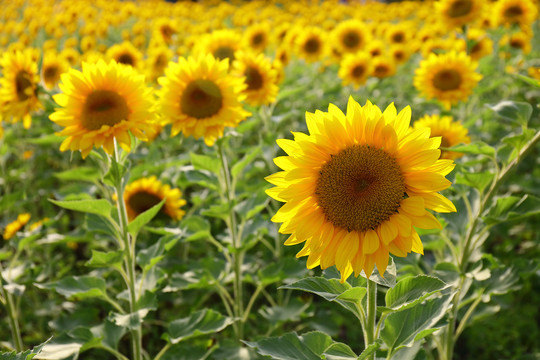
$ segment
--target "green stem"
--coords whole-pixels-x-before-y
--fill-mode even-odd
[[[455,333],[453,341],[455,342],[463,331],[464,330],[468,320],[471,316],[476,308],[479,304],[482,298],[483,293],[483,289],[471,305],[467,310],[467,311],[461,320]]]
[[[120,226],[124,249],[124,264],[127,275],[127,280],[126,284],[129,292],[129,297],[130,313],[134,314],[137,310],[136,280],[135,269],[135,241],[130,238],[128,231],[128,218],[123,194],[124,186],[122,176],[115,176],[115,189],[118,201],[118,214],[120,221]],[[131,335],[133,355],[133,360],[142,360],[142,337],[141,324],[131,331]],[[115,140],[115,147],[114,156],[112,159],[112,167],[118,167],[119,160],[118,147]],[[115,171],[117,175],[120,173]]]
[[[23,352],[24,348],[21,336],[18,320],[18,313],[13,300],[12,294],[7,291],[4,286],[4,281],[2,273],[4,268],[0,265],[0,288],[1,294],[5,302],[6,308],[8,314],[13,343],[17,352]]]
[[[234,189],[231,185],[231,177],[227,159],[224,153],[222,139],[217,142],[217,147],[221,161],[223,177],[224,190],[228,204],[228,219],[227,223],[230,232],[232,245],[235,251],[232,254],[234,277],[233,283],[234,307],[235,316],[239,321],[236,334],[237,340],[243,339],[244,310],[243,297],[242,271],[243,253],[237,232],[238,228],[237,224],[236,215],[233,208],[235,194]]]
[[[375,325],[377,306],[376,308],[377,285],[373,280],[367,279],[367,318],[366,325],[367,347],[375,342],[375,333],[376,329]],[[368,360],[375,360],[375,351],[368,358]]]
[[[161,358],[172,345],[171,343],[167,343],[155,357],[154,360],[158,360],[161,359]]]
[[[244,317],[241,321],[246,322],[250,313],[252,307],[257,297],[264,287],[260,284],[259,285],[251,297],[246,308],[244,313]]]

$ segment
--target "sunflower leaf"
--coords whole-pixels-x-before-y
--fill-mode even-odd
[[[106,298],[106,283],[104,279],[98,277],[86,275],[88,276],[77,276],[67,277],[57,281],[45,284],[34,284],[38,287],[44,289],[54,289],[55,291],[69,299],[83,299],[97,297]]]
[[[502,101],[497,104],[493,105],[485,104],[492,110],[500,117],[506,120],[519,122],[521,125],[526,126],[532,114],[533,110],[532,105],[526,102],[508,101]]]
[[[213,157],[192,153],[190,153],[190,157],[192,164],[196,170],[206,170],[214,174],[219,175],[221,170],[221,163],[218,157]]]
[[[204,309],[193,313],[187,317],[175,320],[169,324],[168,331],[163,337],[170,343],[175,344],[187,339],[203,335],[216,333],[224,329],[228,326],[233,323],[233,319],[229,317],[224,316],[218,312],[210,309]]]
[[[420,275],[413,277],[408,277],[398,282],[395,287],[389,289],[386,294],[385,298],[386,306],[394,311],[400,311],[414,306],[430,296],[448,287],[443,281],[435,277],[424,275]]]
[[[103,252],[95,250],[92,250],[92,254],[91,259],[84,264],[89,267],[112,267],[117,268],[121,267],[123,259],[123,251],[117,251]]]
[[[247,153],[246,153],[244,157],[232,166],[231,171],[231,175],[235,178],[239,177],[238,176],[244,168],[256,158],[262,151],[261,147],[259,146],[253,149],[252,149]]]
[[[495,155],[495,149],[489,145],[480,141],[469,144],[465,144],[454,146],[448,149],[454,152],[460,152],[470,154],[480,155],[484,155],[492,157]]]
[[[65,201],[60,201],[49,199],[49,201],[58,206],[70,210],[93,214],[102,216],[106,218],[110,218],[113,207],[110,202],[104,199],[79,200]]]
[[[140,214],[132,221],[128,225],[128,232],[134,237],[136,237],[141,229],[156,216],[163,206],[167,198],[163,198],[160,202],[149,209]]]

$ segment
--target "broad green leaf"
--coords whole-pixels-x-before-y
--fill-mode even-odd
[[[360,315],[356,306],[353,302],[346,300],[339,299],[340,295],[345,293],[352,288],[350,284],[346,283],[340,283],[340,281],[336,279],[328,279],[321,277],[310,277],[298,281],[291,284],[280,287],[279,289],[290,289],[306,291],[320,296],[324,298],[328,301],[335,301],[343,307],[352,312],[359,318]]]
[[[41,349],[40,353],[32,359],[49,360],[58,360],[65,359],[69,357],[77,355],[82,346],[82,344],[75,342],[70,343],[52,344],[47,344]]]
[[[202,217],[198,216],[191,216],[181,221],[180,228],[185,229],[186,232],[183,241],[191,241],[202,240],[207,239],[212,236],[210,232],[210,225],[206,219]]]
[[[53,173],[55,177],[61,180],[68,181],[78,181],[76,182],[84,181],[93,183],[99,180],[101,176],[99,170],[93,167],[79,167],[77,168],[71,169],[56,173]]]
[[[76,211],[98,215],[109,218],[113,208],[110,202],[104,199],[94,200],[82,200],[64,201],[60,201],[49,199],[49,201],[58,206],[66,209]]]
[[[128,224],[128,230],[130,234],[134,237],[136,237],[140,230],[149,222],[154,218],[161,209],[167,199],[163,199],[161,202],[155,205],[151,208],[138,215],[135,219]]]
[[[359,356],[357,360],[364,360],[366,359],[377,350],[381,347],[382,343],[383,342],[379,339],[377,339],[377,340],[364,349],[360,355]]]
[[[497,295],[502,295],[516,289],[519,280],[519,276],[514,272],[512,268],[502,268],[498,269],[493,269],[491,272],[491,277],[481,284],[485,287],[484,293],[486,296]]]
[[[190,153],[191,162],[195,169],[200,170],[206,170],[219,176],[221,169],[221,162],[219,158],[200,154]]]
[[[258,313],[272,324],[276,324],[280,322],[284,322],[289,321],[289,322],[296,321],[300,320],[300,316],[305,313],[311,304],[311,302],[304,302],[294,299],[283,306],[265,307],[259,309]]]
[[[7,353],[0,353],[0,360],[29,360],[34,359],[36,355],[40,353],[42,349],[51,339],[50,337],[48,340],[41,344],[35,347],[31,350],[27,350],[23,352],[17,353],[15,351]]]
[[[172,292],[187,289],[192,289],[207,288],[213,286],[216,279],[220,279],[225,271],[226,265],[224,261],[220,259],[210,258],[206,258],[190,264],[189,270],[185,271],[181,273],[177,272],[173,273],[169,280],[169,285],[162,290],[165,292]]]
[[[404,310],[390,314],[384,321],[384,327],[380,334],[381,338],[386,344],[392,352],[404,346],[410,346],[414,342],[417,335],[423,331],[434,327],[439,320],[443,317],[450,304],[452,298],[452,294],[436,298],[429,299],[420,305],[408,308]]]
[[[454,263],[446,262],[443,262],[435,264],[434,271],[438,278],[442,279],[446,284],[453,285],[459,280],[460,274],[460,270]]]
[[[225,203],[222,203],[218,205],[213,205],[208,208],[208,209],[201,212],[203,216],[213,217],[221,219],[225,221],[228,217],[229,211],[229,204]]]
[[[269,264],[262,269],[258,271],[257,275],[262,285],[266,286],[273,283],[280,282],[288,278],[299,278],[304,276],[307,271],[306,267],[304,265],[292,258],[287,257],[277,262],[273,262]]]
[[[53,289],[60,294],[70,299],[82,299],[94,297],[106,297],[106,283],[104,279],[88,275],[86,276],[77,276],[67,277],[55,282],[44,284],[36,284],[37,287],[47,289]]]
[[[510,135],[501,139],[504,143],[508,144],[517,150],[521,150],[534,136],[536,132],[532,129],[523,129],[523,133],[515,135]]]
[[[250,151],[244,155],[244,157],[232,166],[231,170],[231,174],[234,178],[238,177],[238,176],[244,168],[256,158],[262,151],[260,146],[257,147],[253,149],[250,149]]]
[[[533,110],[532,105],[526,102],[508,101],[502,101],[495,105],[486,105],[492,110],[500,117],[506,120],[512,121],[516,121],[525,126],[526,126],[532,114]]]
[[[483,193],[486,187],[492,183],[495,174],[485,171],[487,172],[481,172],[473,173],[467,172],[457,173],[455,183],[458,184],[463,184],[472,187],[476,189],[481,193]]]
[[[106,318],[102,325],[95,326],[90,329],[94,335],[94,337],[102,339],[102,345],[106,346],[115,350],[117,349],[121,338],[125,335],[127,331],[125,327],[117,326],[110,318]],[[112,313],[108,316],[115,316]]]
[[[185,171],[185,176],[189,183],[198,185],[211,190],[216,191],[218,190],[217,178],[214,176],[210,176],[205,173],[198,171]]]
[[[540,88],[540,81],[536,79],[520,74],[514,74],[516,77],[528,83],[529,84]],[[539,356],[540,359],[540,353],[538,356]]]
[[[358,356],[352,350],[348,345],[339,342],[335,342],[326,349],[323,354],[325,360],[357,360]]]
[[[172,346],[168,349],[160,359],[163,360],[199,360],[206,359],[205,355],[207,355],[208,349],[204,344],[194,346],[180,343]]]
[[[123,259],[123,251],[112,251],[107,253],[95,250],[92,250],[92,255],[90,260],[86,262],[86,266],[91,267],[117,267],[121,266]]]
[[[451,147],[450,150],[452,151],[478,155],[484,155],[493,157],[495,154],[495,149],[482,141],[478,141],[470,144],[464,144]]]
[[[168,332],[165,336],[171,344],[175,344],[187,339],[206,334],[215,333],[224,329],[228,326],[233,323],[232,319],[210,309],[204,309],[194,313],[187,317],[175,320],[170,323],[168,328]]]
[[[318,335],[313,335],[309,336],[306,343],[303,336],[299,336],[296,332],[291,332],[279,337],[273,337],[264,339],[257,342],[250,342],[244,341],[245,344],[256,349],[259,354],[269,356],[273,359],[280,360],[320,360],[323,352],[327,348],[332,344],[332,340],[328,335],[319,332]],[[315,349],[310,348],[310,345],[315,347]]]
[[[63,136],[58,136],[54,134],[47,134],[49,135],[45,135],[38,138],[31,138],[25,139],[25,141],[32,144],[41,145],[50,145],[59,144],[66,138]]]
[[[179,241],[179,237],[175,235],[168,235],[170,236],[165,236],[159,239],[160,240],[148,248],[138,251],[137,256],[137,264],[139,264],[144,271],[148,271],[150,269],[162,260],[165,255],[165,253],[169,250]]]
[[[266,207],[267,203],[269,202],[269,198],[264,191],[264,187],[263,189],[255,194],[251,196],[247,199],[239,203],[235,206],[235,210],[244,220],[248,220],[257,214]]]
[[[132,313],[126,314],[121,314],[113,313],[110,318],[112,322],[118,326],[123,327],[130,330],[134,330],[138,328],[140,324],[141,324],[148,313],[150,309],[141,309]]]
[[[367,292],[367,289],[362,287],[355,287],[350,289],[349,289],[344,292],[337,297],[337,299],[354,303],[358,303],[363,299]]]
[[[505,211],[503,211],[498,215],[492,214],[491,211],[485,219],[486,223],[491,224],[503,222],[508,221],[516,221],[521,220],[528,217],[540,214],[540,198],[536,197],[532,195],[524,195],[518,202]],[[502,203],[501,206],[505,206],[509,205],[514,200],[509,200],[509,203]],[[497,210],[498,200],[495,206]]]
[[[104,220],[104,218],[98,215],[94,214],[86,214],[85,219],[85,226],[88,231],[92,232],[96,232],[108,235],[112,237],[119,237],[119,230],[115,226],[113,220]]]
[[[408,277],[398,282],[395,287],[388,290],[385,297],[386,307],[387,307],[395,311],[400,311],[414,306],[418,304],[428,297],[448,287],[443,281],[435,277],[424,275],[418,275],[414,277]]]

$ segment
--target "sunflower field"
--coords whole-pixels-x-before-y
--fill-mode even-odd
[[[235,360],[266,359],[297,360],[364,360],[540,359],[540,30],[537,0],[454,0],[389,2],[320,0],[226,1],[13,0],[0,2],[0,359]]]

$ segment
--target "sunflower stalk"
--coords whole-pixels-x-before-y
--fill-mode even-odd
[[[373,281],[368,278],[367,281],[367,311],[366,328],[365,330],[367,337],[365,341],[367,347],[375,342],[376,330],[376,324],[377,302],[376,298],[377,296],[377,284]],[[369,355],[368,360],[375,360],[375,352]]]
[[[18,353],[24,351],[24,347],[22,339],[18,319],[18,312],[16,308],[12,294],[6,289],[3,276],[3,268],[0,263],[0,290],[3,302],[6,308],[8,314],[10,327],[12,335],[12,340]]]
[[[131,239],[128,232],[128,219],[127,212],[124,200],[124,177],[120,176],[119,165],[120,157],[117,143],[114,140],[114,155],[112,158],[112,168],[114,174],[113,178],[115,191],[118,201],[118,213],[124,253],[124,265],[127,276],[126,283],[129,294],[130,313],[134,314],[137,310],[136,278],[135,265],[135,239]],[[142,360],[142,331],[141,326],[139,323],[131,334],[133,357],[134,360]]]

